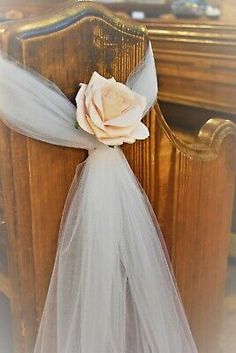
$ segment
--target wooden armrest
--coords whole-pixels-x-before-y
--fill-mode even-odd
[[[195,143],[187,143],[181,140],[171,129],[167,123],[160,109],[158,102],[155,102],[155,110],[160,124],[164,132],[167,137],[177,149],[187,157],[194,159],[199,159],[205,161],[214,159],[218,157],[220,150],[221,146],[225,139],[229,136],[233,136],[235,142],[233,150],[231,155],[236,155],[236,125],[231,121],[218,118],[213,118],[208,120],[202,127],[199,132]],[[233,167],[236,172],[236,163],[233,163]]]

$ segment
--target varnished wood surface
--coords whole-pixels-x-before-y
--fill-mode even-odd
[[[159,96],[162,101],[187,105],[232,114],[236,114],[236,105],[235,101],[236,87],[236,27],[223,25],[209,24],[172,23],[147,20],[146,22],[149,32],[150,38],[152,41],[158,69],[160,86],[160,94]]]
[[[10,279],[14,295],[12,300],[15,326],[15,345],[18,353],[25,352],[31,352],[45,300],[56,251],[59,224],[65,199],[78,163],[84,160],[86,156],[86,152],[67,148],[52,146],[28,139],[10,131],[2,125],[1,132],[2,181],[5,198],[5,211],[8,227],[10,262]],[[91,4],[81,3],[53,16],[46,16],[38,20],[31,20],[17,24],[12,24],[2,27],[2,48],[18,61],[36,70],[53,81],[73,100],[81,82],[88,82],[93,72],[97,71],[108,77],[113,75],[118,80],[124,82],[133,68],[143,56],[147,45],[147,32],[141,25],[124,26],[123,22],[118,20],[109,13]]]
[[[231,114],[233,121],[236,114],[236,104],[234,99],[236,92],[236,26],[225,24],[219,21],[201,20],[182,20],[159,18],[161,19],[147,19],[141,21],[147,26],[150,38],[153,44],[154,53],[157,61],[160,87],[159,99],[166,103],[172,103],[214,111]],[[20,5],[13,2],[12,5],[6,3],[1,5],[2,11],[9,9],[11,6],[22,11],[24,17],[28,17],[37,14],[46,12],[58,8],[61,4],[53,3],[49,4],[43,3],[39,3],[28,5],[24,2]],[[114,9],[114,11],[128,10],[128,5],[120,4],[107,4],[106,7]],[[63,6],[68,6],[66,2]]]
[[[152,2],[146,3],[149,1],[139,2],[141,1],[134,2],[136,1],[128,2],[107,2],[105,3],[101,1],[97,1],[111,10],[115,12],[122,13],[130,15],[135,11],[139,11],[144,12],[146,16],[154,17],[158,17],[163,14],[170,13],[171,9],[170,2],[165,4],[151,3]]]
[[[12,353],[13,351],[13,342],[12,338],[11,321],[11,316],[9,315],[11,310],[10,307],[10,303],[9,299],[0,292],[0,318],[1,316],[0,325],[0,340],[1,344],[0,348],[2,353]]]
[[[46,2],[29,0],[31,1],[23,0],[16,0],[12,1],[6,0],[1,0],[0,5],[0,14],[1,20],[8,19],[9,19],[9,12],[13,12],[15,11],[17,15],[18,13],[18,18],[21,17],[23,18],[28,17],[36,16],[40,14],[46,13],[51,10],[52,11],[63,6],[67,6],[67,3],[63,1],[49,1],[51,2],[45,1]],[[14,12],[12,16],[14,17]],[[11,13],[10,16],[11,18]]]
[[[176,141],[176,137],[163,125],[160,119],[158,119],[158,139],[159,143],[158,162],[159,167],[156,179],[156,193],[155,206],[161,228],[164,234],[187,314],[199,348],[199,352],[219,352],[218,339],[221,327],[222,302],[224,294],[224,280],[227,263],[228,241],[234,184],[234,179],[231,174],[235,161],[235,154],[230,156],[229,151],[234,151],[234,137],[229,135],[224,141],[217,159],[207,160],[190,156],[196,148],[210,150],[212,146],[210,140],[215,145],[214,139],[215,133],[210,133],[204,143],[202,138],[204,130],[210,132],[207,125],[202,129],[200,136],[190,143],[193,149],[190,154]]]
[[[212,120],[205,125],[193,141],[185,142],[170,130],[157,105],[145,121],[152,135],[149,139],[124,148],[125,153],[133,169],[149,196],[157,216],[166,241],[190,325],[199,348],[199,353],[219,353],[218,339],[220,327],[228,249],[228,239],[231,217],[235,170],[235,127],[232,123],[219,120]],[[75,171],[76,165],[86,157],[85,152],[67,148],[53,146],[26,138],[11,131],[1,123],[0,128],[0,160],[5,217],[7,224],[9,247],[9,276],[15,337],[15,345],[17,353],[31,353],[46,295],[56,251],[59,224],[65,198]],[[1,41],[4,51],[20,62],[44,75],[56,83],[73,101],[80,82],[87,82],[94,70],[108,77],[113,76],[118,80],[124,82],[132,69],[143,56],[147,45],[147,32],[144,27],[133,24],[129,21],[117,19],[109,12],[94,4],[81,2],[55,15],[5,25],[1,27]]]
[[[147,26],[152,43],[157,65],[159,80],[159,98],[161,102],[190,107],[207,110],[210,112],[216,112],[225,114],[230,116],[232,120],[236,121],[236,103],[234,98],[236,94],[236,27],[234,21],[228,23],[224,17],[219,20],[212,21],[206,18],[196,19],[177,19],[172,15],[168,14],[159,18],[147,18],[140,21]],[[130,14],[129,6],[123,4],[123,11]],[[116,4],[109,4],[108,6],[116,10]]]
[[[1,181],[0,179],[0,272],[5,274],[6,275],[8,274],[8,270],[7,251],[7,233],[5,220],[4,215],[4,210],[3,197]]]

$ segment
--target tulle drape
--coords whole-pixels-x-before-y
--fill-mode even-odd
[[[147,198],[119,148],[111,148],[100,143],[92,136],[74,127],[75,115],[75,108],[57,88],[41,77],[0,57],[0,111],[6,124],[17,131],[33,138],[50,143],[87,149],[90,151],[88,159],[80,168],[81,173],[77,172],[68,197],[62,220],[55,263],[36,343],[34,353],[193,353],[197,352],[171,272],[163,243],[163,238]],[[147,97],[146,112],[152,105],[157,93],[157,85],[153,55],[150,45],[143,61],[128,79],[127,85],[135,91]],[[13,96],[15,104],[10,104]]]
[[[101,146],[92,152],[83,167],[80,177],[75,178],[72,195],[69,199],[70,206],[62,223],[57,255],[47,300],[42,319],[35,353],[49,352],[66,353],[148,353],[152,352],[169,353],[197,352],[168,266],[166,261],[160,239],[161,235],[160,230],[156,228],[149,210],[150,206],[123,154],[119,149]]]
[[[94,136],[79,128],[75,130],[76,112],[76,108],[55,84],[31,70],[28,70],[22,66],[6,59],[0,54],[0,106],[1,120],[12,129],[29,137],[48,143],[70,147],[80,148],[89,150],[94,148],[100,144]],[[156,98],[157,94],[157,84],[155,66],[151,45],[149,45],[147,52],[143,60],[137,68],[130,75],[127,81],[127,86],[136,92],[146,97],[147,105],[144,114],[149,110]]]

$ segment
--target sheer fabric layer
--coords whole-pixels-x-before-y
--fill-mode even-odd
[[[197,352],[168,264],[162,243],[163,239],[146,196],[141,189],[122,152],[117,148],[113,149],[102,145],[91,135],[74,127],[76,111],[72,104],[54,84],[39,75],[13,63],[0,56],[0,105],[1,119],[11,128],[29,137],[52,144],[86,149],[90,151],[90,155],[83,167],[81,177],[76,176],[69,196],[61,228],[56,259],[35,348],[34,353],[193,353]],[[127,81],[127,85],[137,93],[145,95],[148,103],[144,113],[148,111],[156,98],[157,84],[153,54],[150,45],[146,56]]]
[[[197,353],[182,306],[166,261],[160,240],[161,234],[154,224],[152,216],[149,211],[150,206],[123,154],[119,149],[102,146],[90,154],[79,178],[75,178],[74,192],[65,219],[62,224],[57,255],[49,291],[36,346],[35,353],[154,353]]]
[[[76,115],[76,108],[55,84],[41,76],[37,73],[4,58],[0,52],[0,108],[1,120],[12,129],[22,134],[35,139],[52,144],[89,150],[100,145],[94,135],[89,134],[80,128],[75,129]],[[152,107],[157,95],[157,86],[156,73],[153,53],[150,45],[143,60],[134,72],[131,73],[127,82],[127,86],[137,93],[146,97],[147,105],[143,115]]]
[[[87,133],[81,129],[75,129],[76,113],[76,108],[64,95],[56,85],[34,72],[29,71],[18,65],[5,59],[4,57],[0,55],[0,108],[1,120],[12,129],[22,134],[37,140],[61,146],[89,149],[94,148],[98,143],[95,137]]]

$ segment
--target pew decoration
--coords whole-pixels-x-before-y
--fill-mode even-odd
[[[125,85],[103,77],[95,72],[88,85],[82,84],[77,96],[77,109],[59,89],[56,85],[36,73],[0,56],[0,110],[4,123],[12,129],[31,138],[52,144],[89,150],[89,158],[78,168],[65,205],[65,211],[62,217],[55,263],[35,347],[34,353],[54,352],[59,353],[123,352],[198,353],[189,327],[175,281],[161,232],[148,199],[137,180],[119,146],[123,143],[134,143],[136,139],[147,139],[149,132],[141,120],[154,104],[157,96],[157,80],[152,48],[149,44],[145,57],[130,75]],[[78,123],[75,129],[76,118]]]

